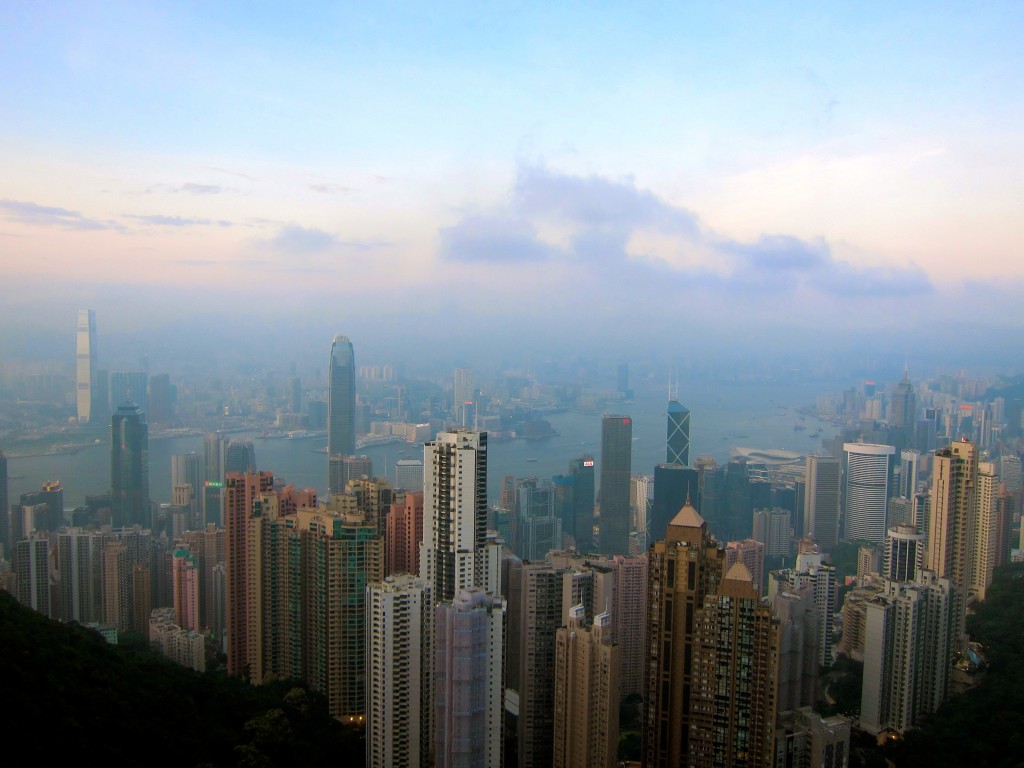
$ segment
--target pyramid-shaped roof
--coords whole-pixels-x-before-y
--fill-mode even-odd
[[[673,526],[694,527],[700,527],[706,524],[704,520],[692,505],[688,497],[686,502],[669,524]]]

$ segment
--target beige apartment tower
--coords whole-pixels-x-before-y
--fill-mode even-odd
[[[553,768],[614,768],[617,764],[619,733],[619,697],[621,662],[620,648],[612,641],[611,618],[606,612],[595,617],[592,627],[587,627],[585,607],[579,605],[572,608],[568,626],[560,628],[556,634],[556,648]]]

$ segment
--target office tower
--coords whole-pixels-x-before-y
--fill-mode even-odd
[[[777,619],[780,633],[779,644],[779,666],[777,680],[777,710],[783,711],[816,704],[818,697],[818,681],[821,655],[819,645],[821,635],[818,615],[810,586],[796,591],[777,591],[770,602],[772,613]]]
[[[206,481],[221,483],[224,481],[223,459],[224,441],[219,433],[211,432],[204,435],[204,460],[205,472],[204,477]]]
[[[966,650],[965,625],[968,595],[974,575],[975,541],[977,530],[978,484],[978,458],[976,446],[968,441],[958,441],[936,452],[932,464],[932,482],[931,505],[927,547],[927,569],[935,572],[937,577],[949,579],[953,584],[955,596],[954,632],[958,649]]]
[[[664,538],[667,525],[688,501],[696,507],[699,499],[698,470],[678,464],[658,464],[654,471],[654,491],[651,506],[651,514],[649,528],[649,540],[654,541]]]
[[[172,454],[171,480],[173,488],[188,486],[190,490],[190,503],[191,528],[203,528],[203,495],[205,479],[203,457],[197,453],[192,452],[187,454]]]
[[[938,577],[932,571],[924,570],[911,582],[885,582],[884,594],[865,603],[864,671],[861,705],[860,726],[873,735],[889,728],[901,735],[917,724],[921,716],[935,712],[947,698],[951,663],[956,640],[954,632],[955,586],[947,579]]]
[[[143,371],[112,371],[110,375],[110,402],[112,410],[115,410],[125,403],[130,403],[138,406],[143,413],[148,413],[148,381],[147,374]]]
[[[405,492],[403,501],[399,503],[392,503],[386,520],[386,572],[388,576],[400,574],[419,574],[419,550],[423,535],[423,524],[424,504],[422,492]]]
[[[1,550],[0,557],[10,560],[13,553],[11,535],[11,524],[9,498],[8,464],[6,456],[0,450],[0,546]]]
[[[146,412],[150,423],[167,424],[173,420],[173,392],[168,374],[164,373],[149,377],[149,384],[148,403]]]
[[[142,410],[128,402],[119,407],[112,418],[111,431],[111,490],[112,522],[114,527],[126,527],[137,525],[149,528],[152,524],[150,509],[148,467],[148,429]]]
[[[33,529],[55,531],[65,524],[63,513],[63,487],[59,481],[48,481],[43,483],[40,490],[21,494],[19,501],[19,505],[24,508],[33,508],[31,523],[22,524],[20,530],[26,533]]]
[[[629,488],[631,471],[632,419],[622,415],[605,415],[602,419],[599,551],[606,556],[629,555]]]
[[[435,768],[473,768],[502,765],[502,699],[504,687],[503,662],[503,610],[501,598],[493,597],[479,587],[459,588],[454,598],[437,604],[435,610],[433,729],[434,761]]]
[[[887,520],[890,528],[895,525],[914,525],[917,519],[915,498],[893,497],[889,501]]]
[[[562,601],[564,573],[548,562],[524,562],[516,558],[510,562],[508,582],[508,614],[506,687],[516,692],[518,704],[516,724],[519,768],[529,768],[550,765],[553,746],[552,714],[554,707],[555,654],[555,634],[564,621]]]
[[[768,600],[773,601],[779,592],[799,593],[806,588],[810,588],[818,618],[818,625],[821,632],[818,645],[820,655],[819,662],[821,666],[831,666],[834,659],[832,638],[834,621],[834,593],[837,581],[834,569],[830,566],[823,565],[821,553],[805,553],[797,556],[795,568],[778,570],[770,572],[768,582]]]
[[[654,491],[654,477],[644,475],[632,475],[631,480],[630,502],[631,518],[631,530],[635,532],[642,543],[642,551],[646,551],[648,540],[648,528]]]
[[[329,370],[328,422],[328,456],[345,456],[354,454],[356,441],[355,408],[355,379],[354,354],[351,340],[340,334],[335,336],[332,342]],[[330,493],[336,493],[345,489],[330,487]]]
[[[890,458],[895,452],[894,446],[863,443],[844,443],[844,449],[847,453],[845,541],[864,540],[877,543],[885,542],[887,512],[889,492]]]
[[[723,492],[723,505],[721,517],[711,521],[715,531],[722,539],[736,539],[748,536],[750,522],[752,518],[753,508],[749,467],[746,458],[738,456],[731,459],[725,469]]]
[[[572,608],[568,625],[557,630],[556,640],[553,768],[614,768],[618,763],[619,723],[619,700],[621,653],[612,636],[610,614],[602,613],[594,618],[592,627],[587,626],[585,609],[581,604]]]
[[[116,627],[119,632],[136,628],[141,621],[149,621],[150,594],[151,585],[147,580],[137,585],[133,581],[133,567],[130,561],[128,549],[124,542],[116,541],[108,541],[103,544],[99,554],[101,577],[101,596],[102,624]],[[134,593],[137,588],[144,594],[137,597]],[[137,619],[134,613],[135,609],[140,612]],[[141,601],[145,605],[137,607]]]
[[[827,552],[839,542],[840,496],[841,465],[838,458],[818,456],[806,456],[806,487],[804,507],[804,533],[813,535],[816,540]]]
[[[644,764],[651,766],[682,766],[688,764],[690,753],[691,709],[693,690],[697,683],[691,661],[695,652],[697,626],[700,620],[698,611],[707,595],[717,594],[725,556],[692,505],[685,505],[668,525],[665,539],[654,542],[649,553],[648,606],[647,614],[648,650],[646,657],[646,684],[643,741]]]
[[[771,509],[758,509],[753,512],[752,538],[756,541],[762,542],[765,546],[765,555],[771,558],[789,558],[792,550],[791,543],[790,514],[789,510],[778,508]]]
[[[569,475],[573,481],[573,528],[572,532],[577,552],[589,553],[594,550],[594,539],[593,535],[595,496],[595,485],[594,458],[588,454],[571,461],[569,467]]]
[[[77,354],[76,371],[76,390],[77,418],[80,423],[89,423],[97,414],[93,413],[96,402],[96,389],[95,385],[96,371],[96,327],[94,310],[84,309],[78,311],[76,341]]]
[[[672,396],[668,404],[667,413],[667,452],[666,463],[689,466],[690,432],[690,411]]]
[[[513,550],[523,560],[544,560],[548,552],[553,549],[560,549],[562,537],[561,523],[555,504],[556,498],[555,487],[552,483],[531,478],[517,481],[514,543]]]
[[[53,618],[53,606],[51,602],[50,573],[50,543],[45,533],[33,532],[15,543],[14,568],[16,580],[16,597],[22,605]]]
[[[779,650],[779,630],[768,606],[762,603],[748,573],[742,563],[736,563],[725,575],[716,593],[706,595],[694,626],[689,752],[686,764],[698,768],[717,766],[774,766],[773,741],[776,710],[775,676]]]
[[[225,477],[224,498],[224,513],[226,533],[226,616],[227,670],[229,675],[246,676],[250,675],[250,667],[257,664],[257,660],[250,658],[249,639],[250,620],[249,601],[249,572],[250,546],[255,547],[257,543],[249,541],[249,527],[247,523],[257,495],[271,492],[273,488],[273,475],[266,471],[255,474],[232,474]]]
[[[452,600],[460,589],[479,586],[491,594],[497,593],[497,585],[488,582],[487,543],[487,433],[457,429],[456,431],[439,433],[437,439],[424,445],[424,486],[423,539],[420,549],[420,575],[431,587],[435,601],[442,602]]]
[[[302,412],[302,383],[300,377],[290,377],[288,384],[288,404],[290,412],[297,414]]]
[[[453,407],[452,412],[455,417],[457,426],[465,428],[473,428],[472,417],[474,413],[474,399],[473,376],[471,368],[456,368],[454,376],[453,399]]]
[[[179,547],[174,550],[172,569],[173,596],[175,613],[175,623],[184,630],[201,630],[200,609],[201,605],[200,590],[201,573],[197,557],[186,547]]]
[[[366,455],[358,456],[329,456],[329,486],[330,494],[339,494],[345,492],[350,481],[365,478],[373,477],[372,459]]]
[[[58,579],[56,584],[57,596],[57,617],[64,622],[75,621],[84,624],[102,621],[102,597],[100,589],[100,558],[104,543],[103,534],[78,528],[63,528],[56,535],[56,560]]]
[[[229,440],[224,453],[224,470],[225,474],[233,472],[243,474],[256,472],[256,465],[254,443],[248,440]]]
[[[900,448],[907,448],[912,446],[915,440],[916,421],[916,397],[906,370],[902,381],[898,384],[891,397],[888,415],[888,420],[894,440]]]
[[[737,541],[731,541],[726,544],[725,551],[726,556],[724,568],[726,572],[736,562],[742,562],[750,573],[754,583],[760,591],[764,584],[764,567],[766,544],[753,538]]]
[[[402,574],[368,586],[367,606],[368,616],[366,737],[366,765],[370,768],[421,768],[429,763],[432,668],[431,662],[433,606],[429,584],[415,576]]]
[[[424,466],[422,461],[418,459],[401,459],[396,462],[395,475],[395,484],[397,488],[408,491],[422,492],[423,488],[423,474]]]
[[[900,452],[899,483],[897,488],[899,497],[910,498],[917,492],[917,487],[921,453],[915,449],[905,449]]]
[[[919,532],[916,526],[904,524],[898,524],[889,528],[886,544],[883,572],[883,577],[892,581],[912,581],[916,579],[917,573],[923,569],[925,549],[925,535]]]

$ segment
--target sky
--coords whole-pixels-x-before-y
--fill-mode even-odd
[[[264,338],[276,354],[323,347],[339,331],[386,354],[440,349],[448,356],[483,339],[555,349],[607,349],[621,356],[670,346],[683,355],[745,350],[883,347],[901,355],[984,347],[1012,361],[1024,340],[1024,47],[1024,6],[1019,3],[796,3],[478,4],[47,3],[10,1],[0,9],[0,252],[6,353],[20,354],[44,333],[68,334],[78,307],[96,308],[99,330],[125,338],[177,333],[214,346],[232,337]]]

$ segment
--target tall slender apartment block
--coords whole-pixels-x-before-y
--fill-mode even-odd
[[[807,456],[806,463],[804,510],[804,530],[813,536],[820,546],[828,551],[839,542],[839,525],[841,502],[841,466],[838,458],[818,456]]]
[[[978,453],[975,444],[965,441],[958,441],[936,452],[932,464],[931,506],[927,548],[927,568],[941,578],[950,579],[955,591],[954,632],[959,649],[966,649],[965,621],[969,590],[973,579],[977,528],[978,488]]]
[[[606,556],[629,555],[630,512],[629,495],[631,471],[632,433],[632,418],[621,415],[604,415],[602,421],[600,485],[600,516],[599,551]]]
[[[328,457],[351,455],[355,453],[355,370],[353,346],[349,338],[338,333],[332,341],[329,369],[328,420]],[[328,487],[331,494],[343,492],[345,487]]]
[[[430,584],[435,600],[440,602],[452,600],[460,590],[478,585],[490,594],[497,594],[498,584],[490,583],[487,551],[487,432],[457,430],[438,434],[437,440],[424,444],[423,538],[420,548],[420,576]]]
[[[762,602],[743,563],[737,562],[726,573],[716,593],[706,595],[695,620],[690,717],[689,754],[684,764],[698,768],[774,766],[773,739],[775,729],[779,627],[768,605]]]
[[[431,652],[434,608],[429,585],[421,579],[406,573],[367,586],[367,649],[366,763],[369,768],[426,768],[429,764],[431,709],[433,705]]]
[[[698,611],[703,607],[705,597],[717,593],[723,574],[724,550],[720,549],[708,530],[705,522],[692,505],[685,505],[668,525],[665,539],[655,542],[649,552],[647,629],[646,684],[643,742],[644,764],[650,766],[687,766],[690,753],[691,709],[696,681],[692,661],[697,643]]]
[[[79,423],[88,423],[93,419],[96,396],[96,325],[94,310],[84,309],[78,310],[76,340],[76,394],[77,416]]]
[[[612,637],[610,614],[602,613],[595,617],[591,628],[587,625],[585,608],[580,605],[572,608],[568,625],[557,630],[556,641],[553,759],[553,768],[613,768],[618,764],[619,720],[619,677],[621,669],[621,654]]]
[[[400,503],[392,503],[386,521],[386,571],[388,575],[407,574],[419,574],[419,549],[423,536],[424,501],[422,492],[407,491],[404,495],[404,500]]]
[[[504,686],[503,663],[503,635],[504,611],[502,598],[493,597],[477,586],[459,590],[454,599],[437,604],[435,610],[433,729],[434,735],[434,765],[438,768],[476,768],[483,766],[502,767],[502,701]]]
[[[200,592],[201,572],[198,559],[187,547],[179,547],[174,550],[172,557],[172,583],[176,625],[186,630],[197,630],[201,629],[200,612],[201,603]]]
[[[988,586],[992,584],[993,574],[999,555],[998,549],[1001,529],[999,495],[999,480],[994,462],[979,462],[977,493],[977,512],[976,533],[974,539],[973,571],[969,591],[980,600],[985,600]]]

